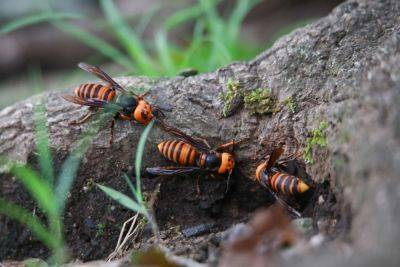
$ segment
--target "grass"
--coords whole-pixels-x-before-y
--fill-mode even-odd
[[[152,227],[153,233],[156,238],[157,243],[158,241],[158,228],[153,215],[152,211],[149,210],[147,206],[142,193],[141,184],[141,173],[140,173],[145,145],[148,135],[151,129],[154,124],[154,120],[148,124],[144,130],[139,140],[136,152],[135,161],[135,168],[136,182],[135,187],[132,183],[127,174],[124,174],[123,177],[130,189],[134,198],[132,198],[116,190],[106,186],[99,184],[96,185],[107,195],[112,199],[116,201],[121,205],[135,212],[144,216]]]
[[[136,16],[122,16],[113,0],[100,0],[99,4],[103,15],[94,17],[83,12],[67,13],[52,9],[50,0],[40,0],[37,4],[39,12],[25,16],[4,24],[0,26],[0,37],[28,26],[43,23],[49,23],[62,32],[72,37],[93,50],[93,54],[82,60],[94,64],[99,64],[106,61],[111,62],[121,67],[121,75],[174,76],[186,69],[197,69],[200,73],[214,70],[233,61],[250,59],[273,44],[273,42],[263,45],[252,43],[242,35],[243,20],[248,14],[261,0],[236,0],[230,9],[224,7],[221,15],[221,0],[200,0],[171,14],[164,19],[160,19],[158,15],[166,8],[164,3],[152,7],[147,13]],[[5,92],[5,97],[0,97],[0,108],[30,95],[30,92],[13,91]],[[273,38],[275,40],[296,28],[303,26],[315,20],[308,19],[295,22],[278,29]],[[144,40],[143,34],[151,21],[157,28],[153,35]],[[71,75],[53,88],[63,88],[75,82],[70,79]],[[171,32],[185,31],[187,27],[191,29],[184,35],[171,37]],[[107,34],[108,38],[99,37],[96,32]],[[74,71],[80,75],[80,71]]]
[[[70,153],[62,165],[60,172],[56,176],[53,166],[53,162],[50,147],[49,133],[47,127],[47,119],[45,106],[42,102],[44,95],[42,98],[35,106],[33,110],[33,118],[35,126],[35,141],[40,172],[38,172],[31,167],[2,156],[0,158],[0,169],[5,170],[14,176],[28,191],[46,219],[47,225],[35,214],[16,204],[10,202],[5,199],[0,197],[0,213],[26,226],[38,240],[48,247],[52,253],[52,257],[48,260],[52,264],[59,264],[64,263],[67,259],[63,229],[63,224],[62,215],[64,211],[68,193],[76,176],[80,162],[99,130],[113,115],[111,112],[103,112],[98,120],[92,123],[82,135],[79,139],[76,146]],[[31,71],[32,83],[38,92],[41,90],[41,79],[40,72],[36,70]]]
[[[243,19],[254,6],[260,2],[259,0],[237,0],[227,16],[221,16],[216,8],[220,1],[212,0],[199,0],[194,4],[173,13],[162,22],[152,39],[145,41],[141,36],[151,18],[156,15],[163,8],[154,8],[147,14],[143,15],[140,23],[134,29],[122,15],[112,0],[100,0],[100,5],[104,18],[99,22],[85,14],[65,13],[54,11],[48,8],[39,13],[13,21],[0,27],[0,36],[29,25],[46,22],[50,23],[60,30],[90,47],[103,57],[123,67],[126,72],[130,74],[153,76],[169,76],[176,75],[181,69],[194,68],[201,72],[213,70],[222,65],[235,60],[247,59],[253,57],[262,50],[261,47],[242,41],[240,34]],[[192,35],[185,36],[176,42],[172,42],[168,36],[172,31],[179,29],[186,24],[194,24]],[[113,36],[118,45],[114,45],[90,32],[79,25],[83,22],[91,24],[91,28],[99,31],[106,30]]]

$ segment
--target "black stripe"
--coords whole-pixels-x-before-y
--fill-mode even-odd
[[[293,191],[292,189],[293,193],[294,194],[300,193],[298,191],[298,185],[299,181],[296,177],[294,184],[293,185]]]
[[[99,84],[98,86],[97,84],[94,90],[94,95],[93,93],[94,97],[92,98],[98,98],[98,96],[99,92],[102,87],[103,86]]]
[[[171,148],[169,154],[169,159],[173,161],[173,154],[175,153],[173,153],[177,143],[177,141],[173,141],[171,145]]]
[[[177,149],[177,155],[176,160],[177,158],[176,162],[179,163],[180,163],[180,155],[183,147],[185,143],[181,141],[180,141],[178,146]]]
[[[185,163],[183,164],[189,164],[190,159],[190,155],[191,155],[193,149],[192,148],[189,144],[188,147],[189,145],[189,149],[187,150],[187,154],[185,159]]]
[[[172,141],[167,141],[164,143],[163,152],[162,154],[166,157],[167,157],[168,148],[171,142]]]
[[[85,86],[85,90],[83,91],[82,96],[84,98],[86,98],[86,96],[88,89],[90,85],[91,84],[86,84]]]
[[[294,178],[294,177],[289,175],[285,182],[284,187],[285,192],[288,194],[290,194],[290,186],[291,182]]]
[[[108,101],[108,97],[110,93],[112,90],[108,89],[107,90],[103,98],[103,100]]]
[[[277,178],[275,183],[276,185],[276,189],[277,191],[281,191],[281,182],[284,176],[282,173],[280,173]]]
[[[90,98],[91,92],[94,85],[95,87],[95,84],[91,84],[88,86],[88,90],[87,88],[85,96],[87,98]]]
[[[82,98],[83,98],[82,94],[83,96],[83,92],[86,86],[86,84],[83,85],[81,85],[79,89],[79,93],[78,96]]]

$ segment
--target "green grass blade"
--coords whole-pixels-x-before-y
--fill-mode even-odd
[[[115,113],[110,111],[107,107],[100,114],[100,119],[92,122],[85,130],[79,138],[76,146],[73,150],[69,155],[62,165],[60,173],[58,177],[56,188],[55,190],[60,211],[64,209],[68,193],[77,174],[80,163],[83,157],[89,148],[92,143],[93,139],[97,136],[98,132],[111,120]]]
[[[261,0],[237,0],[234,8],[228,20],[227,25],[228,29],[227,30],[227,34],[229,37],[229,41],[234,43],[236,39],[237,40],[241,26],[245,17],[254,6],[261,2]]]
[[[218,16],[217,5],[219,1],[211,0],[199,0],[200,3],[205,12],[209,31],[213,34],[215,35],[217,33],[221,33],[221,32],[223,21],[219,15]],[[224,35],[220,35],[219,38]]]
[[[203,7],[205,11],[206,16],[205,17],[206,21],[205,26],[206,24],[206,29],[208,33],[207,39],[212,40],[210,49],[209,47],[210,52],[209,54],[208,61],[206,64],[208,70],[211,70],[218,66],[219,58],[218,49],[215,45],[221,42],[221,36],[225,36],[224,30],[226,27],[224,22],[219,15],[216,7],[217,1],[211,0],[198,0]],[[222,41],[225,43],[226,41],[222,37]]]
[[[17,221],[22,224],[29,228],[32,233],[42,242],[48,247],[52,249],[56,249],[57,247],[61,245],[48,231],[36,216],[19,206],[15,204],[9,202],[1,198],[0,199],[0,213],[8,217],[13,220]]]
[[[138,195],[138,199],[142,199],[141,186],[141,176],[140,174],[143,156],[144,150],[148,135],[150,132],[156,120],[152,120],[146,127],[143,132],[139,140],[138,145],[136,152],[135,163],[136,186],[136,191]]]
[[[112,29],[112,33],[116,36],[125,49],[129,54],[133,60],[137,61],[138,66],[144,73],[152,75],[156,74],[151,64],[151,58],[147,53],[140,39],[124,20],[119,12],[115,6],[112,0],[101,0],[100,2],[103,11]]]
[[[61,171],[58,178],[58,182],[56,188],[57,201],[60,211],[63,211],[64,209],[68,194],[75,178],[77,174],[81,159],[81,158],[77,156],[74,154],[70,154],[67,158],[62,165]]]
[[[80,27],[70,23],[58,21],[52,24],[59,29],[77,39],[89,47],[94,49],[106,57],[127,69],[128,70],[133,71],[135,68],[135,64],[131,61],[126,59],[126,56],[117,49],[108,43],[85,30]]]
[[[52,161],[52,157],[50,149],[49,140],[49,136],[47,126],[47,121],[46,110],[42,97],[39,103],[34,107],[33,116],[35,127],[35,137],[36,147],[40,169],[41,174],[44,179],[51,185],[53,185],[54,179],[54,171]],[[39,91],[43,91],[44,88],[40,70],[41,69],[31,70],[31,80],[34,87],[35,92]]]
[[[199,4],[194,6],[183,9],[180,10],[169,16],[163,24],[165,29],[168,31],[176,27],[181,24],[194,19],[202,15],[204,11],[203,7]]]
[[[160,31],[156,33],[155,40],[156,49],[158,54],[158,57],[167,75],[172,75],[176,74],[176,69],[172,59],[171,56],[170,46],[168,44],[166,32],[162,31]]]
[[[201,46],[203,42],[203,33],[205,28],[204,21],[199,19],[196,22],[189,47],[187,48],[183,54],[183,58],[182,63],[180,67],[180,69],[191,67],[199,67],[204,60],[204,57],[196,57],[200,59],[201,60],[193,60],[191,59],[198,55],[197,51]]]
[[[49,133],[48,135],[46,110],[44,104],[40,103],[35,106],[34,113],[35,131],[35,135],[36,147],[38,155],[40,168],[42,177],[51,185],[54,183],[54,171],[52,161],[52,155],[50,150]]]
[[[14,163],[11,167],[10,172],[17,177],[17,178],[24,186],[36,201],[36,202],[44,213],[53,218],[58,216],[58,209],[52,189],[48,183],[40,178],[38,174],[33,170],[26,166]]]
[[[134,196],[136,197],[137,193],[137,192],[131,181],[126,173],[124,173],[123,176],[124,179],[130,188]]]
[[[129,209],[139,213],[144,214],[146,213],[146,210],[140,205],[130,198],[124,194],[109,187],[98,184],[96,184],[104,193],[117,202],[121,205]]]
[[[24,17],[23,18],[17,19],[4,25],[0,27],[0,36],[3,35],[7,34],[18,29],[31,25],[47,21],[59,19],[59,20],[64,19],[84,19],[84,16],[79,14],[73,13],[60,13],[46,12],[45,12],[33,15]]]
[[[150,23],[153,19],[156,14],[160,11],[162,6],[159,4],[154,4],[150,9],[150,10],[143,15],[141,17],[139,21],[137,27],[136,25],[136,30],[137,36],[142,36]]]

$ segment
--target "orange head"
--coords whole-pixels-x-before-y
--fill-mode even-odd
[[[218,170],[218,173],[221,174],[227,173],[231,173],[235,165],[235,161],[233,156],[231,154],[227,153],[222,153],[221,156],[221,164]]]
[[[154,116],[152,112],[152,108],[151,105],[144,100],[143,99],[139,99],[138,103],[132,114],[133,118],[140,123],[146,125],[152,120]]]

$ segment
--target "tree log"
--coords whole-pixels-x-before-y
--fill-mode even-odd
[[[400,183],[398,179],[400,154],[400,73],[400,4],[397,0],[375,1],[347,1],[333,10],[331,14],[278,40],[271,48],[250,62],[236,62],[212,72],[189,77],[177,77],[165,79],[151,79],[143,77],[124,77],[116,80],[127,88],[141,87],[150,90],[149,101],[167,109],[166,121],[190,135],[206,139],[214,146],[233,139],[244,141],[234,149],[237,156],[239,173],[234,179],[234,185],[228,194],[224,194],[225,184],[223,179],[204,177],[200,180],[201,196],[196,199],[196,178],[177,177],[160,179],[143,178],[145,191],[152,192],[160,182],[160,190],[155,206],[157,220],[162,230],[177,226],[182,229],[201,224],[214,223],[214,232],[245,219],[257,208],[270,205],[272,197],[251,180],[257,161],[278,139],[286,141],[289,153],[296,138],[303,150],[309,145],[314,131],[323,122],[327,122],[325,147],[313,146],[309,155],[314,162],[306,165],[309,176],[318,184],[327,188],[329,193],[308,206],[308,215],[316,221],[328,220],[329,226],[319,231],[353,240],[352,245],[356,251],[384,251],[400,239],[399,220]],[[121,178],[123,172],[130,171],[139,137],[143,129],[141,125],[120,121],[116,125],[113,146],[108,145],[108,128],[101,130],[82,163],[68,202],[65,220],[68,244],[74,257],[85,260],[102,258],[111,253],[121,224],[130,216],[130,212],[121,208],[92,186],[93,182],[105,184],[128,194],[127,186]],[[36,96],[0,111],[0,153],[30,164],[35,164],[34,127],[32,117],[32,108],[38,100]],[[88,124],[80,126],[68,126],[68,122],[82,115],[86,109],[64,101],[57,92],[42,93],[46,105],[54,163],[57,170],[77,141],[80,133]],[[0,243],[0,259],[12,258],[19,259],[29,256],[47,256],[46,249],[39,249],[36,242],[22,227],[0,216],[0,236],[4,237]],[[171,137],[156,126],[150,134],[146,147],[143,167],[170,165],[158,152],[156,144]],[[31,208],[35,207],[24,189],[8,175],[2,174],[0,194],[10,200]],[[272,94],[261,102],[250,102],[251,93],[258,89],[270,90]],[[237,97],[231,102],[223,101],[220,96],[232,87],[237,89]],[[107,226],[104,236],[96,236],[96,230],[101,222]],[[222,114],[228,108],[228,117]]]

